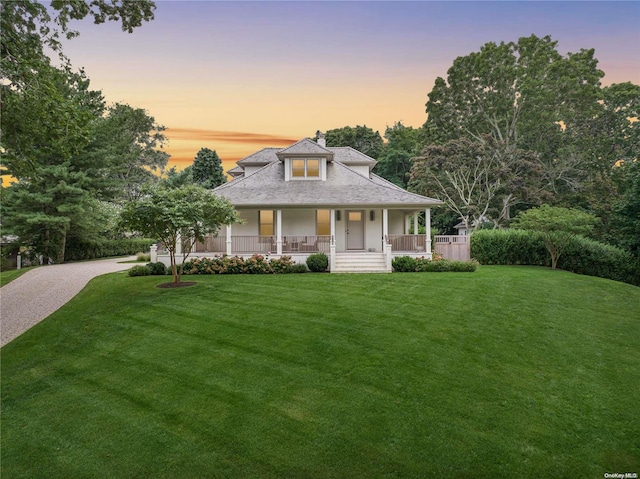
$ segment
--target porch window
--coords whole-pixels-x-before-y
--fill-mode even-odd
[[[330,210],[316,210],[316,217],[317,229],[316,233],[318,236],[329,235],[331,234]]]
[[[259,236],[274,236],[274,210],[259,210]]]
[[[291,178],[320,178],[320,160],[316,159],[291,159]]]

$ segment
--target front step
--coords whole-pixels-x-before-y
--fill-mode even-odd
[[[386,267],[386,261],[384,253],[337,253],[335,261],[335,269],[330,272],[336,273],[385,273],[389,272]]]

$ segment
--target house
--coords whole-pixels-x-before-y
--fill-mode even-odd
[[[210,237],[195,246],[192,256],[209,256],[219,254],[246,256],[257,253],[273,256],[290,255],[296,262],[304,262],[311,253],[324,252],[329,256],[331,272],[391,272],[391,259],[398,255],[431,256],[430,215],[431,207],[443,204],[438,200],[411,193],[372,173],[376,160],[350,147],[326,147],[325,137],[321,133],[317,142],[305,138],[286,148],[265,148],[237,162],[237,166],[227,172],[234,178],[229,182],[216,188],[211,192],[229,199],[245,223],[223,227],[217,237]],[[426,234],[410,234],[410,222],[413,217],[415,225],[420,212],[426,215]]]

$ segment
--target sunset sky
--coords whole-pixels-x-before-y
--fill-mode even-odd
[[[552,36],[562,54],[595,47],[600,68],[606,73],[602,84],[630,81],[640,85],[640,2],[435,2],[267,2],[158,1],[154,20],[126,35],[115,22],[97,26],[86,20],[75,24],[81,36],[65,43],[64,50],[76,67],[84,67],[94,89],[101,89],[108,102],[121,102],[145,109],[168,129],[170,164],[182,168],[190,163],[201,146],[217,150],[227,169],[242,157],[266,146],[284,146],[316,132],[346,126],[365,125],[381,132],[399,120],[409,126],[419,127],[425,120],[425,102],[437,76],[444,76],[455,58],[478,50],[485,42],[515,41],[523,35]]]

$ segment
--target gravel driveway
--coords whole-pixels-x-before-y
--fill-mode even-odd
[[[103,274],[130,269],[133,264],[122,264],[118,262],[136,259],[131,257],[55,265],[50,265],[32,269],[8,284],[0,288],[0,346],[4,346],[27,330],[47,317],[62,306],[82,290],[91,279]]]

